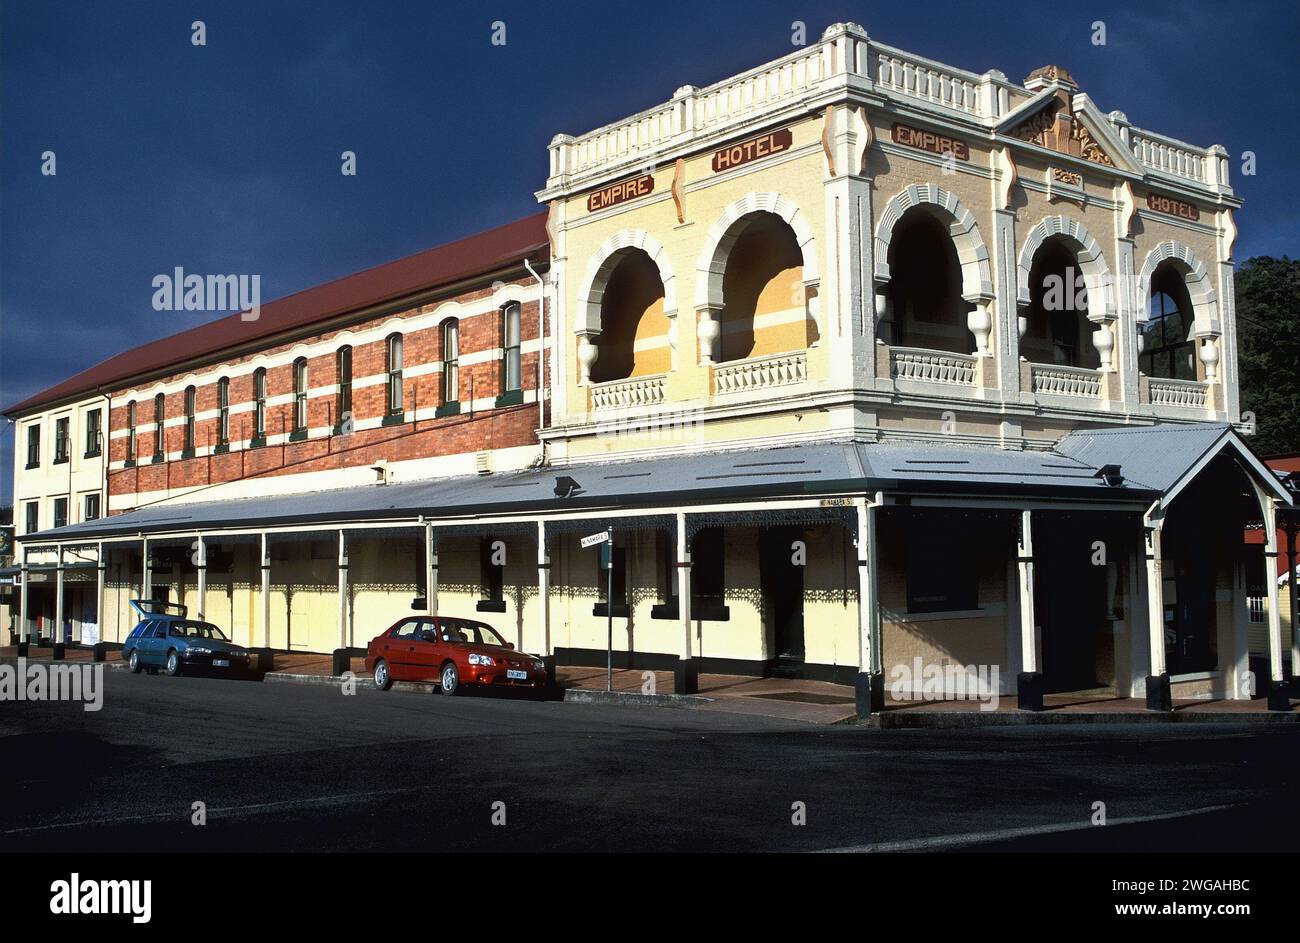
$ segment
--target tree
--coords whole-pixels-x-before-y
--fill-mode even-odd
[[[1262,256],[1249,259],[1237,271],[1235,277],[1235,297],[1239,344],[1238,350],[1242,411],[1254,414],[1257,431],[1250,441],[1252,448],[1262,456],[1300,452],[1300,260]]]

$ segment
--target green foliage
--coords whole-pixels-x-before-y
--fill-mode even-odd
[[[1242,411],[1254,413],[1258,433],[1249,440],[1252,448],[1262,456],[1300,452],[1300,260],[1262,256],[1249,259],[1237,271],[1235,277],[1235,297],[1239,344],[1239,362]]]

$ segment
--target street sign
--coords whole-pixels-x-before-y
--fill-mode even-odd
[[[581,548],[587,548],[602,543],[607,542],[610,538],[610,531],[605,531],[582,538],[580,544]]]

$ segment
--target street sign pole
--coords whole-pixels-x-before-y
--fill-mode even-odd
[[[612,597],[614,552],[611,525],[604,531],[582,538],[579,545],[583,548],[600,545],[601,561],[606,570],[607,588],[607,692],[612,692],[612,626],[613,616],[612,612],[613,602]]]
[[[607,573],[607,692],[612,692],[612,627],[613,617],[612,613],[613,605],[612,589],[613,584],[614,545],[612,537],[612,525],[608,530],[609,540],[603,545],[603,549],[606,553]]]

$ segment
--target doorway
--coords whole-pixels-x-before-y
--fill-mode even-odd
[[[1091,690],[1105,685],[1098,677],[1097,665],[1100,641],[1110,637],[1107,574],[1107,566],[1095,564],[1096,544],[1104,540],[1105,547],[1117,547],[1095,514],[1085,520],[1065,512],[1040,512],[1034,516],[1035,613],[1041,630],[1042,662],[1045,690],[1053,693]]]
[[[796,543],[804,540],[803,529],[796,525],[764,528],[760,542],[760,577],[764,614],[771,629],[772,674],[778,677],[802,677],[805,655],[804,624],[804,567],[795,561]]]

